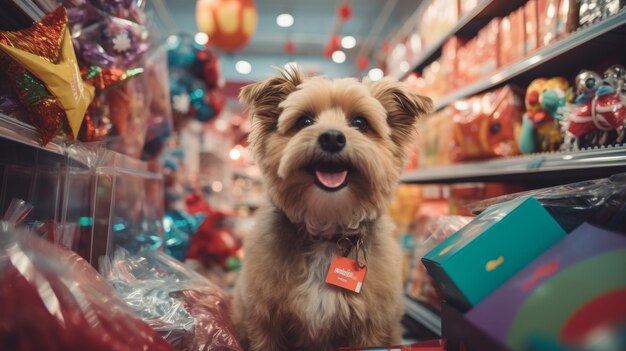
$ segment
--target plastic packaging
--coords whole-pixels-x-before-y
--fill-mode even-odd
[[[112,260],[104,259],[100,264],[103,275],[118,292],[135,313],[162,335],[178,350],[191,351],[218,350],[242,350],[234,334],[230,319],[230,297],[221,289],[197,273],[189,269],[173,258],[160,251],[145,251],[132,256],[123,250],[117,250]]]
[[[20,199],[14,198],[9,205],[9,206],[5,212],[3,219],[8,222],[12,224],[16,224],[22,222],[28,215],[32,211],[33,207],[30,203]]]
[[[453,162],[466,161],[516,155],[520,153],[517,138],[521,125],[523,113],[522,101],[518,89],[508,85],[489,92],[474,96],[466,100],[453,103],[454,111],[453,142],[451,158]]]
[[[626,173],[620,173],[607,178],[585,181],[502,196],[477,202],[466,206],[475,213],[479,213],[490,206],[524,196],[531,196],[537,199],[554,217],[565,230],[569,232],[585,221],[615,230],[626,233]]]
[[[108,350],[125,351],[145,350],[150,351],[168,351],[174,349],[146,324],[134,316],[124,303],[116,296],[115,292],[86,261],[71,251],[63,249],[38,238],[23,228],[17,228],[5,221],[0,221],[0,312],[0,350],[15,351],[37,350],[60,351],[87,350],[102,351]]]
[[[406,289],[407,295],[418,300],[425,302],[438,310],[441,310],[442,297],[436,289],[434,281],[428,273],[421,261],[422,257],[438,244],[456,232],[472,220],[472,217],[462,216],[445,216],[429,220],[423,228],[426,235],[424,240],[417,242],[414,253],[409,278]]]

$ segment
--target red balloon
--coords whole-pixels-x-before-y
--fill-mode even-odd
[[[201,71],[202,77],[207,87],[207,91],[218,87],[221,79],[220,62],[219,57],[208,47],[206,47],[202,50],[198,51],[196,55],[197,59],[201,64]]]

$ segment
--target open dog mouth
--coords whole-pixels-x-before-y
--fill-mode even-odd
[[[315,179],[315,184],[320,188],[327,191],[336,191],[341,189],[347,185],[347,177],[352,168],[348,163],[321,161],[319,162],[314,162],[306,167],[307,171],[313,175]]]

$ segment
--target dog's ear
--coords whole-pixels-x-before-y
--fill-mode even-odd
[[[371,94],[381,103],[387,112],[387,120],[388,124],[391,128],[391,136],[393,141],[398,145],[403,148],[410,143],[414,135],[416,123],[419,117],[429,114],[433,111],[433,103],[431,99],[427,97],[421,96],[411,91],[407,85],[388,77],[372,82],[365,82],[369,89]]]
[[[296,90],[297,86],[303,82],[304,78],[297,68],[291,68],[289,69],[279,69],[279,75],[246,86],[241,89],[239,96],[240,102],[249,108],[250,117],[255,128],[259,128],[264,132],[270,132],[276,129],[277,121],[281,111],[279,104],[291,93]]]

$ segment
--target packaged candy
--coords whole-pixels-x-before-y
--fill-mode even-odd
[[[455,162],[474,160],[503,156],[511,156],[519,154],[517,137],[521,126],[522,116],[522,104],[517,89],[507,85],[496,90],[472,97],[464,101],[459,101],[453,104],[454,109],[453,142],[451,159]]]
[[[102,274],[132,310],[174,346],[176,350],[193,351],[216,350],[242,350],[234,334],[230,319],[230,296],[221,289],[197,273],[186,267],[180,262],[160,251],[144,251],[132,256],[123,250],[117,250],[112,260],[103,259],[100,265]]]
[[[470,63],[474,65],[478,64],[479,68],[478,69],[480,77],[485,77],[494,72],[499,66],[499,47],[500,43],[499,36],[499,30],[500,18],[494,18],[478,33],[477,40],[477,61]]]
[[[87,262],[71,251],[56,246],[41,239],[24,229],[17,229],[9,222],[0,222],[0,304],[2,311],[0,315],[0,350],[13,351],[39,350],[62,351],[84,350],[155,351],[174,351],[172,347],[148,325],[136,317],[117,296],[115,292]]]
[[[509,16],[503,18],[500,22],[499,34],[500,38],[499,53],[500,67],[514,62],[524,57],[524,20],[523,9],[512,12]]]
[[[420,145],[419,149],[421,153],[420,158],[420,167],[429,167],[446,165],[451,163],[453,132],[452,108],[447,107],[442,110],[435,113],[427,118],[420,120],[418,127]]]
[[[559,4],[559,0],[537,0],[538,26],[539,46],[547,46],[557,40],[557,11]]]
[[[538,32],[537,0],[529,0],[524,7],[525,34],[525,40],[524,51],[527,56],[539,47]]]

